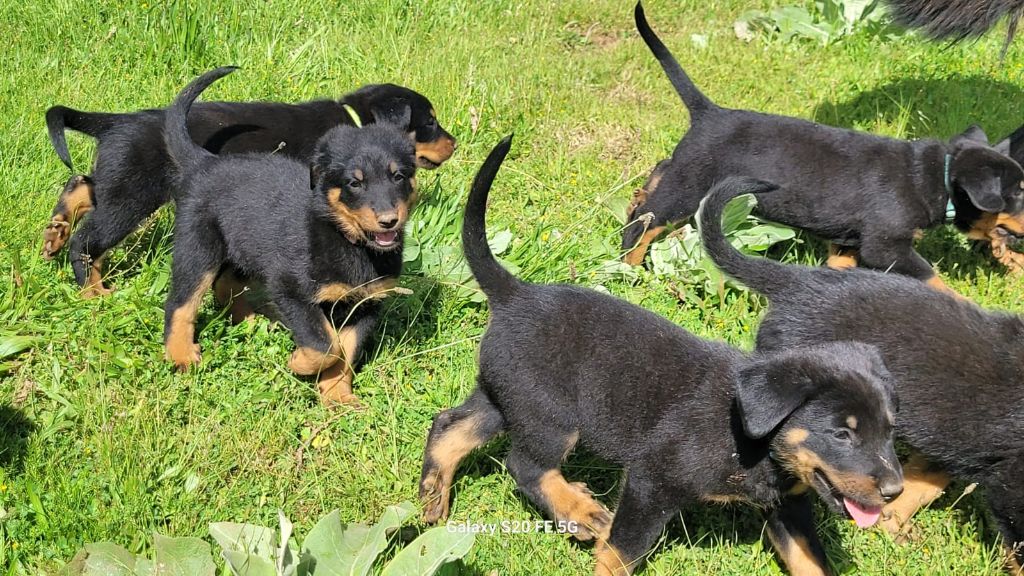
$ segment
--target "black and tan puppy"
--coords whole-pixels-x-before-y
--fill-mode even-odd
[[[186,127],[186,115],[193,100],[212,82],[234,70],[222,67],[198,78],[183,91],[166,114],[166,146],[182,177],[182,192],[176,214],[171,291],[165,308],[165,342],[167,357],[182,369],[200,361],[199,347],[193,340],[197,309],[220,271],[237,271],[265,286],[285,325],[293,332],[296,345],[288,366],[299,375],[320,375],[321,398],[326,402],[354,402],[351,387],[354,363],[363,343],[378,322],[375,299],[392,289],[401,270],[403,230],[413,192],[416,166],[413,142],[400,130],[385,124],[357,128],[346,126],[330,129],[316,145],[311,164],[270,154],[214,155],[192,142]],[[347,320],[336,332],[323,307],[334,307],[334,317]]]
[[[769,536],[793,574],[825,574],[828,565],[815,535],[809,493],[816,492],[834,512],[848,514],[864,526],[875,523],[886,500],[901,493],[902,478],[890,436],[895,410],[888,375],[875,349],[855,342],[812,346],[769,355],[748,355],[724,343],[703,340],[656,315],[624,301],[576,286],[527,284],[516,279],[496,262],[486,242],[484,216],[489,188],[510,146],[510,137],[494,148],[473,183],[464,218],[463,247],[471,270],[490,301],[491,317],[480,347],[478,386],[464,404],[436,415],[426,446],[419,493],[427,523],[447,517],[452,479],[462,458],[503,431],[512,438],[506,465],[527,497],[553,519],[578,528],[577,539],[598,539],[596,574],[630,574],[668,521],[683,506],[703,502],[744,502],[769,511]],[[577,442],[629,472],[614,517],[581,484],[568,482],[558,469]]]
[[[963,230],[1000,228],[1014,235],[1024,235],[1024,169],[1002,151],[990,146],[982,130],[973,127],[947,143],[934,140],[906,141],[821,125],[805,120],[718,107],[699,91],[651,29],[638,2],[634,17],[639,31],[689,109],[692,127],[678,144],[670,161],[659,165],[634,208],[622,240],[627,263],[640,264],[649,245],[669,223],[686,220],[694,214],[710,186],[730,175],[755,177],[778,183],[780,190],[759,202],[757,212],[764,218],[811,232],[833,243],[831,265],[840,266],[856,263],[843,252],[856,251],[856,260],[865,267],[899,272],[945,288],[930,265],[912,248],[916,231],[943,223],[950,200],[956,213],[954,223]]]
[[[841,271],[792,265],[741,255],[723,236],[719,219],[727,201],[745,192],[771,197],[773,185],[745,180],[728,180],[716,187],[705,201],[702,215],[703,241],[708,254],[724,272],[768,297],[770,306],[757,335],[757,350],[768,353],[839,340],[853,340],[876,345],[895,382],[900,410],[895,434],[917,451],[905,468],[905,493],[884,509],[885,527],[896,532],[916,510],[938,496],[953,476],[983,486],[1016,574],[1024,560],[1024,492],[1020,489],[1024,471],[1024,318],[987,311],[968,302],[935,291],[904,276],[864,270]]]
[[[90,214],[70,239],[71,263],[85,298],[109,293],[102,280],[102,256],[133,231],[158,208],[177,196],[179,180],[163,138],[166,110],[155,109],[129,113],[93,113],[56,106],[47,111],[47,122],[51,141],[62,161],[73,170],[64,135],[66,127],[93,136],[98,140],[92,176],[73,175],[58,200],[44,234],[43,256],[49,260],[64,245],[77,221],[85,214]],[[368,85],[338,100],[323,100],[294,104],[262,102],[198,102],[187,119],[192,140],[213,153],[272,152],[308,163],[321,136],[335,126],[386,123],[396,125],[415,138],[417,166],[435,169],[452,155],[456,142],[438,122],[431,101],[413,90],[392,84]]]

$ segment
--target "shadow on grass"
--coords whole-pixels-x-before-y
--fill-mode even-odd
[[[972,124],[980,124],[993,142],[1006,136],[1024,121],[1019,104],[1024,100],[1024,87],[981,76],[953,76],[945,79],[912,77],[896,80],[873,89],[861,92],[849,100],[837,103],[828,102],[817,105],[812,118],[817,122],[834,126],[862,129],[879,121],[892,124],[904,124],[904,132],[908,138],[949,138]]]
[[[20,474],[23,468],[23,461],[29,439],[36,426],[18,409],[8,405],[0,406],[0,467],[12,475]]]

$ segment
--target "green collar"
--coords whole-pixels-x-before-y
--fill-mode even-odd
[[[950,171],[952,156],[946,153],[944,161],[944,183],[945,189],[949,196],[947,202],[945,213],[945,217],[946,221],[952,221],[955,216],[955,208],[952,201],[953,189],[950,175]]]
[[[362,128],[362,122],[357,112],[351,106],[347,104],[343,104],[343,108],[348,114],[351,118],[357,128]],[[948,171],[948,155],[947,157],[947,173]]]

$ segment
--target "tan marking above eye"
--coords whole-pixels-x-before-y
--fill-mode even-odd
[[[354,170],[353,175],[356,180],[362,181],[364,178],[364,174],[362,170],[361,169],[358,169]]]
[[[804,442],[809,436],[809,431],[801,428],[796,428],[785,432],[784,441],[788,444],[795,445]]]
[[[432,107],[429,111],[430,116],[436,118],[436,114],[434,109]],[[1024,187],[1024,182],[1022,182],[1022,187]]]
[[[389,170],[392,174],[396,173],[398,170],[397,162],[391,161],[388,166]]]
[[[856,430],[858,423],[857,417],[853,415],[849,415],[846,419],[846,423],[848,427],[852,430]]]

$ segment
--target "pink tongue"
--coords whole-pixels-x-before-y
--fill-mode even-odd
[[[843,501],[846,509],[859,528],[867,528],[873,526],[879,519],[882,509],[881,507],[865,507],[856,502],[844,497]]]
[[[392,244],[395,240],[397,236],[397,231],[390,231],[386,232],[379,232],[374,234],[374,240],[379,244],[384,246]]]

